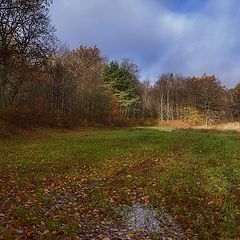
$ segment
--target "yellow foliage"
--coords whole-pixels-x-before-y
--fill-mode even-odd
[[[203,120],[203,117],[201,113],[194,107],[188,106],[189,107],[184,107],[182,110],[182,115],[184,120],[188,121],[192,124],[194,125],[198,125],[202,124]]]

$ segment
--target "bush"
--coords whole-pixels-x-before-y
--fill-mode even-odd
[[[28,129],[34,127],[39,127],[62,128],[71,128],[79,124],[79,123],[76,118],[76,117],[71,114],[55,113],[51,113],[32,111],[34,110],[25,111],[16,109],[12,109],[10,110],[0,110],[0,120],[13,126],[19,128]]]
[[[17,131],[15,127],[8,123],[4,121],[0,120],[0,138],[4,138],[9,137],[16,133]]]

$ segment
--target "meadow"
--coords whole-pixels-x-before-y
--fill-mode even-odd
[[[111,130],[97,130],[93,129],[61,132],[59,131],[33,136],[3,138],[0,143],[0,239],[117,239],[113,237],[121,231],[126,234],[118,239],[173,239],[238,239],[240,235],[240,135],[236,132],[222,132],[211,130],[185,130],[162,127],[140,127]],[[125,220],[118,209],[139,204],[171,215],[172,219],[184,231],[184,236],[179,237],[177,232],[168,236],[166,232],[155,232],[145,233],[149,236],[140,238],[137,231],[125,231],[126,225]]]

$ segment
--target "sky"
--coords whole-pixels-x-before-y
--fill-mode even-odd
[[[240,82],[240,33],[239,29],[240,17],[240,0],[55,0],[52,7],[51,12],[52,21],[56,28],[56,35],[62,42],[67,44],[71,49],[79,47],[82,44],[90,46],[96,46],[101,49],[103,55],[110,60],[120,60],[127,58],[136,63],[141,68],[141,78],[153,81],[157,79],[162,73],[173,73],[182,74],[188,76],[207,74],[216,75],[222,83],[228,87],[233,87],[236,83]]]

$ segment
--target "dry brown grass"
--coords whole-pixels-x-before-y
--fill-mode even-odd
[[[224,123],[216,125],[204,126],[199,126],[193,128],[195,129],[202,129],[209,130],[226,131],[233,131],[240,132],[240,122],[231,122],[229,123]]]
[[[185,121],[175,120],[173,121],[158,121],[158,124],[156,125],[163,127],[170,127],[176,129],[194,129],[205,130],[209,130],[229,132],[240,132],[240,122],[234,122],[224,123],[206,126],[207,125],[203,125],[197,126],[188,121]]]
[[[173,120],[169,121],[158,121],[158,126],[169,127],[171,127],[177,129],[183,129],[192,128],[194,127],[194,123],[193,125],[192,123],[188,121],[176,120]]]

